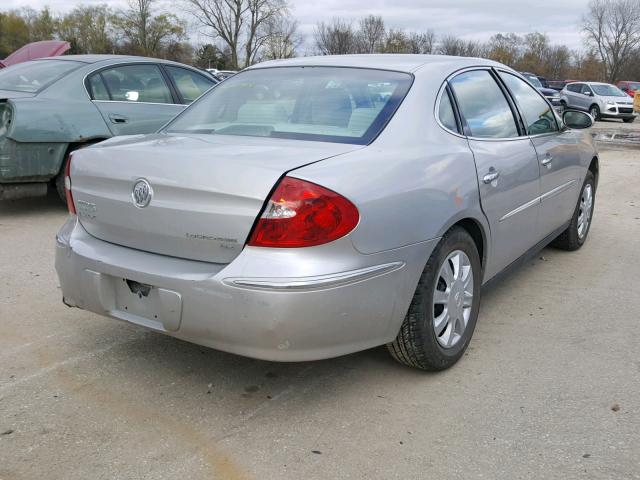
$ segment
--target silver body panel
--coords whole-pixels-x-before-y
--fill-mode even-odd
[[[92,205],[72,216],[58,234],[56,264],[66,304],[134,323],[192,342],[243,355],[277,361],[313,360],[349,353],[393,341],[411,301],[422,270],[443,234],[459,221],[473,222],[483,234],[483,279],[485,283],[570,219],[588,168],[596,154],[589,133],[565,130],[553,135],[502,140],[470,139],[442,128],[435,114],[444,82],[455,72],[470,68],[505,67],[486,60],[405,55],[306,58],[268,62],[253,69],[295,65],[328,65],[397,70],[413,73],[415,80],[402,104],[380,135],[368,146],[234,136],[162,134],[116,139],[79,151],[71,162],[75,203]],[[358,209],[361,221],[349,235],[322,246],[303,248],[260,248],[243,245],[272,188],[283,174],[320,184],[347,197]],[[131,198],[131,188],[140,177],[148,180],[155,194],[147,208],[136,208]],[[130,281],[154,286],[156,297],[150,303],[123,287]],[[492,168],[501,172],[496,182],[484,183],[483,178]],[[212,238],[206,239],[185,236],[192,229]],[[541,164],[548,154],[554,156],[549,165]]]

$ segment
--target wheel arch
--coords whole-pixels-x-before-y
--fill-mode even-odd
[[[472,215],[463,215],[459,217],[452,219],[450,223],[442,230],[442,236],[455,227],[459,227],[465,230],[472,238],[478,250],[483,271],[484,271],[487,263],[490,238],[489,226],[483,221]]]
[[[597,189],[599,177],[599,160],[597,156],[594,156],[592,159],[588,168],[589,172],[590,170],[594,176],[595,183],[596,189]]]

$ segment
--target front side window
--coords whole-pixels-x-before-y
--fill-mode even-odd
[[[195,72],[180,67],[168,66],[164,66],[171,77],[182,97],[186,103],[191,103],[216,83]]]
[[[558,131],[558,126],[554,114],[550,105],[540,96],[538,92],[521,79],[509,73],[500,72],[500,76],[503,80],[515,98],[526,124],[527,132],[531,135],[550,133]]]
[[[566,86],[567,90],[568,90],[575,93],[579,93],[581,89],[582,85],[580,84],[571,84]]]
[[[456,97],[460,111],[465,120],[470,131],[470,136],[481,138],[513,138],[519,135],[513,113],[502,91],[488,70],[478,70],[463,73],[453,78],[450,83]]]
[[[170,91],[158,66],[150,64],[140,64],[138,65],[126,65],[103,70],[98,73],[106,88],[110,100],[115,101],[140,102],[153,103],[174,103]],[[93,81],[89,81],[92,88],[93,88]],[[95,97],[97,92],[93,92],[95,99],[99,99]]]
[[[188,132],[221,135],[235,135],[269,137],[360,144],[367,144],[379,134],[393,114],[406,94],[412,82],[412,76],[405,73],[364,69],[329,67],[279,67],[244,71],[229,78],[202,97],[165,128],[169,132]]]
[[[37,93],[77,68],[81,67],[84,63],[66,60],[35,60],[0,69],[0,90],[5,90],[29,93]]]

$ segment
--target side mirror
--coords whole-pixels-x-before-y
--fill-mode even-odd
[[[590,97],[593,96],[593,93],[589,91],[588,91],[583,94]]]
[[[564,124],[568,127],[572,129],[586,129],[592,127],[594,123],[594,119],[588,114],[584,112],[575,110],[565,110],[562,115],[562,119]]]
[[[139,92],[137,91],[127,91],[125,95],[126,100],[129,101],[138,101],[139,96]]]

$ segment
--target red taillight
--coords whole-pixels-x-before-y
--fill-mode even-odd
[[[291,177],[284,177],[277,186],[267,205],[263,214],[256,224],[248,242],[250,246],[291,248],[296,247],[306,247],[324,244],[342,237],[352,231],[359,222],[359,212],[351,202],[337,193],[315,184]]]
[[[69,153],[65,168],[64,177],[64,184],[66,196],[66,201],[68,208],[69,213],[75,215],[77,214],[73,199],[71,188],[71,183],[70,172],[72,157],[72,153]]]

